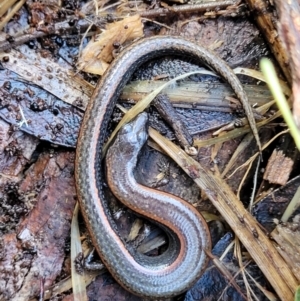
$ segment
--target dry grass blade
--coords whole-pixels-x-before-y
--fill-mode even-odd
[[[265,234],[261,229],[257,222],[245,208],[232,191],[230,187],[219,177],[204,168],[196,161],[183,152],[180,148],[154,130],[149,128],[149,135],[194,181],[206,194],[216,208],[227,222],[248,251],[251,256],[260,268],[280,298],[288,301],[292,300],[298,284],[293,274],[287,264],[279,254],[274,246]]]
[[[294,301],[300,301],[300,286],[298,286],[297,291],[296,290]]]
[[[245,272],[250,279],[254,282],[257,287],[266,297],[267,298],[271,301],[277,301],[278,299],[273,293],[267,290],[263,287],[252,277],[250,273],[248,273],[247,269],[244,269]]]
[[[245,127],[241,128],[236,128],[233,130],[227,133],[223,136],[212,138],[205,140],[203,140],[195,139],[194,144],[194,146],[201,147],[209,146],[214,144],[219,143],[225,142],[238,137],[246,134],[250,132],[251,130],[250,128],[247,124]],[[267,124],[275,119],[280,116],[281,116],[281,112],[276,112],[275,114],[268,118],[258,123],[257,124],[257,128],[259,128]]]
[[[61,294],[71,289],[72,287],[72,281],[71,277],[68,277],[60,281],[45,291],[44,300],[47,300],[56,296],[56,295]],[[95,278],[97,276],[105,272],[105,270],[101,270],[103,271],[95,271],[87,273],[84,275],[85,285],[88,286]],[[36,298],[32,299],[28,300],[30,301],[36,301]]]
[[[224,300],[224,294],[228,288],[229,286],[228,284],[223,291],[222,294],[217,301],[221,301]],[[234,280],[238,275],[239,275],[240,271],[239,269],[239,271],[234,274],[236,275],[233,275]],[[246,298],[247,301],[252,301],[252,299],[250,295],[249,298]],[[258,299],[257,301],[259,301]]]
[[[223,219],[219,216],[206,211],[201,211],[202,216],[203,216],[206,221],[206,222],[215,221],[220,221]]]
[[[209,257],[211,258],[214,264],[217,268],[222,274],[226,279],[228,281],[229,285],[232,285],[240,294],[244,299],[245,300],[247,300],[246,296],[243,293],[241,289],[238,285],[235,280],[235,277],[233,277],[226,267],[220,260],[220,259],[216,257],[212,254],[207,252]],[[221,300],[222,296],[222,294],[219,299],[217,300]]]
[[[6,16],[1,19],[0,26],[0,30],[2,30],[13,16],[23,5],[26,1],[27,0],[20,0],[7,14]],[[12,1],[5,1],[4,3],[0,4],[0,17],[6,12],[5,9],[8,10],[16,1],[14,0]],[[5,4],[9,5],[7,9],[7,7]]]
[[[17,0],[3,0],[5,1],[1,1],[0,6],[0,17],[2,17],[8,10],[11,6],[15,4],[16,1],[17,3]]]
[[[300,188],[299,186],[294,196],[290,202],[283,215],[281,219],[282,222],[287,222],[290,217],[295,211],[298,207],[299,209],[300,201]]]
[[[255,195],[257,186],[258,174],[261,161],[261,159],[259,156],[258,159],[256,169],[253,178],[253,183],[251,195],[249,204],[248,208],[250,213],[252,213],[253,204],[255,199]]]
[[[81,40],[78,51],[78,56],[79,58],[82,54],[82,50],[84,41],[87,36],[93,25],[93,23],[91,23],[86,30],[81,39]]]
[[[189,76],[196,74],[200,74],[207,73],[206,71],[196,71],[192,72],[186,73],[175,78],[162,85],[149,94],[145,97],[129,110],[128,111],[123,117],[115,129],[107,142],[103,148],[102,155],[102,157],[104,157],[106,153],[107,149],[117,133],[123,125],[129,122],[133,119],[140,113],[144,111],[150,104],[155,97],[164,89],[168,86],[174,83],[179,80],[183,79]]]
[[[290,133],[293,138],[296,145],[300,151],[300,132],[298,126],[295,121],[292,115],[290,108],[290,99],[288,102],[280,86],[278,77],[276,73],[275,69],[273,65],[267,58],[263,58],[260,62],[260,67],[264,74],[267,81],[267,83],[272,94],[280,111],[281,111],[283,118],[290,130]]]
[[[233,105],[232,100],[232,90],[228,84],[214,83],[213,89],[208,89],[207,82],[196,82],[187,80],[178,85],[165,89],[164,93],[168,95],[171,101],[175,106],[187,108],[200,108],[198,109],[206,108],[207,110],[232,112],[232,109],[240,105],[238,99]],[[126,102],[130,100],[136,102],[142,99],[146,95],[151,92],[157,87],[161,85],[161,81],[155,80],[135,80],[127,84],[123,90],[121,96],[122,101]],[[250,104],[253,105],[262,106],[273,99],[267,86],[259,85],[243,85],[244,90],[248,96]]]
[[[256,153],[251,157],[243,164],[241,165],[230,174],[227,178],[228,178],[232,177],[235,173],[237,171],[241,168],[248,166],[247,170],[244,175],[242,179],[238,188],[237,193],[238,198],[239,198],[241,190],[245,180],[247,177],[249,173],[253,163],[255,160],[259,155],[259,153]],[[266,149],[272,142],[280,136],[290,131],[288,130],[286,130],[279,133],[274,137],[267,143],[264,146],[263,144],[262,150]],[[255,204],[259,201],[255,201],[254,204]]]
[[[240,183],[236,194],[239,200],[240,198],[240,193],[246,179],[252,167],[252,165],[254,161],[257,157],[257,155],[256,153],[254,157],[253,155],[253,160],[249,161],[250,162],[246,161],[248,162],[248,167],[242,178]],[[241,166],[237,168],[234,172],[236,172]],[[244,162],[243,167],[247,166],[247,164],[246,166]],[[230,178],[232,175],[231,173]]]
[[[242,154],[247,147],[248,147],[251,142],[253,138],[253,135],[250,133],[248,133],[243,139],[235,151],[230,160],[227,164],[225,168],[222,173],[222,178],[227,174],[235,163],[238,158],[240,154]],[[262,114],[266,114],[265,113],[274,103],[274,101],[272,101],[258,108],[257,111]]]
[[[241,136],[251,132],[251,130],[249,126],[248,125],[242,128],[237,128],[225,134],[218,137],[208,139],[204,140],[195,139],[194,142],[194,146],[201,148],[202,147],[210,146],[215,144],[222,143]],[[259,128],[259,124],[257,124],[257,128]]]
[[[226,248],[223,253],[220,257],[220,259],[219,257],[220,261],[222,261],[230,251],[234,248],[235,242],[235,240],[233,240]]]
[[[253,139],[253,137],[252,133],[248,133],[243,139],[236,149],[234,153],[231,157],[221,175],[223,179],[226,175],[231,169],[236,162],[240,154],[243,154],[245,150],[246,150]]]
[[[213,133],[213,136],[215,136],[224,131],[227,131],[232,129],[236,127],[235,123],[236,125],[237,120],[233,120],[233,121],[217,130],[217,131]],[[257,113],[259,113],[262,115],[264,115],[275,102],[276,101],[270,101],[261,106],[256,109]],[[248,120],[248,118],[244,117],[245,118],[240,118],[238,119],[238,123],[240,126],[241,127],[249,123]]]
[[[266,82],[266,79],[262,72],[255,70],[247,68],[243,68],[239,67],[234,69],[233,70],[235,74],[237,74],[246,75],[257,79],[261,81]],[[285,95],[289,96],[291,95],[291,91],[288,85],[284,81],[280,80],[279,79],[280,86],[282,90]]]
[[[242,168],[248,165],[254,161],[257,157],[260,154],[257,152],[251,157],[243,164],[241,165],[230,174],[227,178],[228,178],[232,177],[235,173],[237,171],[241,168]],[[272,142],[280,136],[284,134],[289,132],[289,129],[288,129],[281,132],[276,135],[269,141],[265,144],[263,145],[262,150],[266,149]]]
[[[74,210],[73,215],[71,226],[71,269],[72,285],[73,291],[74,301],[86,301],[88,300],[86,290],[86,286],[84,278],[84,276],[79,274],[76,270],[75,267],[75,260],[77,255],[82,252],[80,237],[78,221],[78,215],[79,207],[78,203],[77,203]]]
[[[247,296],[247,300],[252,300],[251,294],[254,295],[250,285],[244,271],[244,267],[245,268],[243,264],[241,246],[240,242],[236,237],[235,239],[235,251],[234,249],[235,256],[238,260],[239,268],[240,266],[240,271],[242,275],[244,284],[246,288]],[[256,296],[253,298],[257,299]]]

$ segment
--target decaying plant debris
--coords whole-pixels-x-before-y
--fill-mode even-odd
[[[73,298],[100,300],[142,300],[122,289],[103,271],[97,272],[84,270],[84,257],[93,251],[88,235],[81,224],[81,237],[73,219],[72,230],[72,247],[70,247],[70,226],[76,199],[73,176],[74,149],[83,114],[98,78],[92,74],[102,75],[117,54],[135,39],[156,34],[183,35],[218,52],[237,71],[263,80],[262,74],[242,67],[256,67],[257,60],[268,53],[258,31],[245,17],[253,15],[270,48],[283,75],[282,86],[286,96],[290,96],[289,84],[294,96],[294,117],[298,120],[298,58],[296,50],[299,33],[297,26],[300,10],[297,1],[285,2],[275,1],[280,17],[279,36],[274,24],[275,7],[265,0],[225,1],[196,4],[188,3],[143,2],[67,1],[26,1],[4,0],[0,5],[0,61],[0,188],[0,300],[69,300]],[[224,265],[215,257],[205,274],[181,300],[201,300],[209,296],[238,300],[275,300],[277,294],[281,300],[293,300],[300,277],[298,268],[299,218],[295,216],[292,224],[279,224],[273,232],[271,241],[261,224],[270,232],[275,226],[274,217],[280,219],[287,203],[297,196],[299,156],[269,92],[266,86],[248,77],[243,77],[249,100],[263,119],[257,121],[263,147],[263,163],[257,150],[245,116],[241,115],[241,106],[230,89],[213,76],[210,71],[203,71],[200,84],[198,79],[199,67],[186,60],[166,58],[146,64],[127,85],[122,94],[120,103],[127,107],[139,101],[141,106],[149,94],[173,78],[186,72],[193,72],[194,76],[164,90],[194,138],[198,153],[194,158],[189,157],[173,143],[151,129],[149,134],[157,144],[148,143],[160,152],[147,147],[136,174],[143,184],[176,194],[189,201],[202,212],[208,221],[226,221],[232,232],[219,241],[213,251],[214,256],[224,258]],[[111,208],[121,235],[134,247],[156,256],[167,241],[162,232],[123,207],[111,196]],[[157,128],[173,140],[175,136],[153,111],[149,125]],[[113,116],[111,132],[127,110],[120,106]],[[75,247],[83,251],[70,262],[70,249]],[[77,280],[76,288],[75,296],[69,291]],[[140,111],[132,109],[128,120]],[[264,221],[267,212],[276,214]],[[211,279],[211,283],[202,283],[205,277]],[[297,215],[297,204],[290,214]],[[294,41],[289,32],[292,23]],[[201,289],[206,286],[211,296]],[[89,285],[86,293],[84,280]],[[71,267],[73,280],[69,279]],[[169,155],[178,165],[169,160]],[[222,284],[215,292],[218,283]]]
[[[135,15],[126,19],[113,23],[107,25],[105,31],[98,36],[91,40],[88,44],[84,49],[79,59],[78,64],[78,68],[83,71],[92,73],[102,75],[108,67],[110,62],[113,60],[113,56],[116,55],[114,51],[119,51],[119,47],[124,44],[139,38],[143,36],[143,25],[141,19],[139,15]]]

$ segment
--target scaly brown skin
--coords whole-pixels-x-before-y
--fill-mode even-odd
[[[109,211],[103,188],[104,175],[101,157],[107,126],[116,102],[124,86],[138,67],[151,59],[167,55],[173,55],[192,58],[196,62],[210,66],[228,82],[244,106],[250,125],[259,144],[259,141],[254,119],[247,97],[238,79],[226,63],[213,53],[183,38],[167,36],[159,36],[141,40],[124,50],[111,65],[97,85],[85,114],[81,128],[76,152],[75,175],[78,197],[81,209],[95,246],[104,263],[117,281],[124,287],[133,293],[148,298],[167,298],[177,295],[186,290],[195,282],[205,268],[207,260],[203,250],[210,247],[210,241],[207,228],[200,214],[178,198],[173,197],[176,201],[167,201],[173,206],[168,211],[165,207],[160,216],[160,206],[155,203],[154,199],[159,198],[163,202],[165,195],[160,192],[155,192],[151,189],[145,188],[149,197],[153,196],[153,202],[147,202],[148,208],[140,208],[138,204],[131,205],[137,213],[148,216],[152,220],[163,223],[171,229],[170,234],[171,244],[168,250],[170,257],[169,259],[164,255],[156,260],[150,261],[128,249],[117,233]],[[187,268],[187,273],[183,272],[188,253],[192,257],[189,262],[193,262],[192,270]],[[188,238],[186,222],[191,216],[192,236]],[[192,241],[191,237],[195,238],[196,247],[187,245]],[[133,181],[128,174],[124,174],[126,181]],[[109,167],[113,170],[118,170],[119,165]],[[133,188],[137,183],[130,182]],[[174,213],[167,217],[168,212]],[[188,249],[193,249],[192,255]],[[181,217],[184,212],[185,218]],[[120,193],[115,193],[122,197]]]

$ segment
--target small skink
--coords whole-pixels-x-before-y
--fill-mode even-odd
[[[136,69],[144,63],[152,59],[166,55],[172,55],[191,58],[196,63],[208,65],[224,78],[230,85],[245,107],[248,100],[241,84],[235,75],[223,60],[210,51],[183,38],[167,36],[158,36],[140,40],[128,48],[124,49],[113,62],[96,87],[84,116],[79,135],[76,153],[75,172],[76,187],[81,210],[95,246],[101,258],[108,269],[119,283],[128,290],[135,294],[149,298],[167,298],[177,295],[187,289],[201,273],[206,263],[206,257],[203,252],[210,244],[207,227],[200,215],[190,205],[183,205],[182,200],[170,201],[171,206],[169,210],[164,209],[164,213],[159,217],[157,213],[157,205],[149,200],[147,213],[145,212],[147,208],[139,208],[139,205],[134,205],[135,211],[163,224],[165,214],[170,214],[166,217],[165,226],[170,229],[171,241],[171,246],[166,253],[170,255],[169,259],[162,257],[150,262],[144,257],[130,251],[117,233],[109,211],[103,184],[105,180],[103,172],[102,150],[106,136],[107,127],[117,100],[123,88]],[[191,238],[186,237],[189,231],[198,236],[195,247],[187,245]],[[185,281],[183,266],[187,268],[191,276]],[[193,229],[188,229],[185,224],[189,218]],[[254,119],[249,119],[251,127],[255,132]],[[163,198],[162,192],[155,192],[156,196]],[[111,166],[111,170],[117,170],[120,166]],[[130,181],[128,175],[124,176],[126,181]],[[184,211],[185,217],[180,214]],[[156,207],[156,211],[150,211]],[[188,267],[187,262],[192,264]]]

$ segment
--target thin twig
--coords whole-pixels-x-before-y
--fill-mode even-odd
[[[158,25],[162,27],[164,27],[170,30],[174,29],[172,28],[171,27],[164,24],[160,22],[152,20],[153,19],[146,18],[142,18],[143,21],[146,21],[151,22]]]
[[[195,13],[206,12],[210,10],[222,9],[237,4],[237,2],[232,0],[229,0],[225,1],[213,2],[198,4],[190,4],[174,6],[171,6],[167,8],[160,8],[146,11],[138,12],[135,13],[139,13],[141,17],[146,17],[148,18],[161,16],[170,14],[175,13],[190,13],[194,12]]]
[[[253,179],[253,185],[250,201],[248,209],[251,214],[253,204],[254,202],[255,194],[257,185],[257,181],[258,173],[261,161],[261,159],[262,158],[258,157],[258,160],[255,172]]]
[[[55,34],[62,35],[70,32],[75,28],[74,24],[72,27],[69,23],[69,19],[65,21],[56,23],[57,24],[46,26],[48,27],[43,28],[43,32],[39,28],[31,30],[33,29],[31,29],[26,32],[21,33],[17,36],[13,37],[15,39],[14,40],[11,44],[10,42],[5,40],[0,43],[0,52],[4,52],[12,48],[23,44],[28,42],[28,41],[46,36],[51,34]],[[89,27],[90,23],[86,20],[80,20],[80,24],[79,22],[81,32],[83,32]]]

